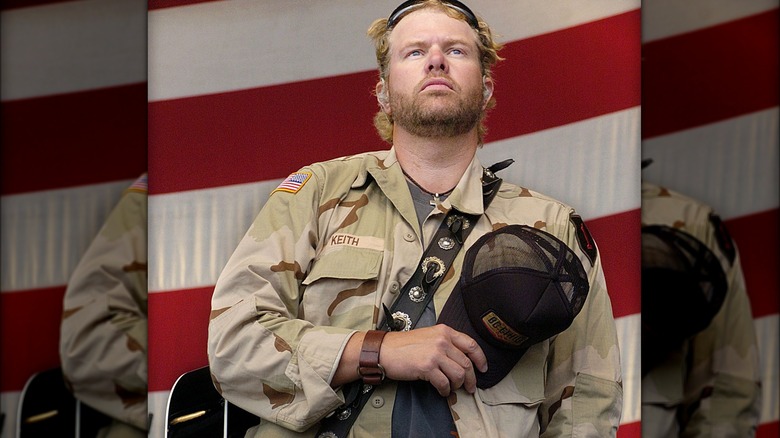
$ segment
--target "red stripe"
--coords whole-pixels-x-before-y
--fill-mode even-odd
[[[53,4],[69,2],[74,0],[3,0],[0,4],[0,10],[6,11],[4,10],[14,9]]]
[[[5,195],[136,178],[147,169],[147,108],[146,104],[147,86],[146,82],[137,84],[45,97],[2,102],[0,115],[2,122],[2,194]]]
[[[780,246],[780,237],[777,232],[780,221],[777,209],[725,221],[730,234],[738,247],[747,290],[751,303],[753,317],[757,318],[778,313],[780,309],[778,305],[778,294],[780,290],[780,274],[777,269],[780,264],[780,257],[777,250]]]
[[[495,67],[497,108],[488,116],[489,134],[486,141],[495,141],[559,126],[640,105],[640,11],[636,10],[600,20],[508,44],[500,53],[506,59]]]
[[[777,438],[780,434],[780,422],[775,421],[773,422],[759,425],[756,434],[756,438]]]
[[[148,10],[162,9],[172,7],[192,5],[196,4],[217,1],[219,0],[148,0],[147,5]]]
[[[28,378],[35,373],[59,366],[59,335],[65,286],[58,286],[49,288],[18,292],[0,292],[0,354],[2,366],[0,370],[0,392],[21,391]]]
[[[621,424],[617,432],[617,438],[641,438],[641,422],[633,422],[631,423]]]
[[[641,311],[641,298],[640,294],[641,282],[641,231],[640,224],[641,212],[639,208],[629,211],[587,221],[587,226],[599,248],[602,265],[615,318],[636,314]]]
[[[387,148],[374,131],[372,119],[378,105],[372,94],[377,78],[377,72],[369,71],[327,78],[232,92],[155,102],[149,104],[150,172],[155,178],[150,184],[150,193],[157,194],[280,178],[309,163],[360,152]],[[502,53],[507,59],[495,69],[498,106],[489,116],[490,142],[566,124],[639,105],[639,10],[509,44]]]
[[[642,48],[642,138],[649,138],[773,107],[778,105],[778,8],[770,11],[716,26],[644,44]]]
[[[148,308],[149,310],[148,331],[151,335],[148,346],[148,391],[169,390],[181,374],[208,364],[207,351],[207,336],[213,286],[209,287],[149,294]]]

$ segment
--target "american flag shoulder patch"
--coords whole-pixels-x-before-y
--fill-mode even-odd
[[[272,194],[278,191],[288,192],[293,194],[298,192],[312,176],[312,173],[308,172],[298,172],[290,174],[284,181],[283,180],[280,184],[272,193]]]
[[[132,185],[131,184],[125,191],[131,191],[145,193],[148,191],[148,175],[149,174],[145,173],[134,181]]]

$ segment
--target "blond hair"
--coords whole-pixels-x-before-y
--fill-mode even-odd
[[[477,16],[478,28],[474,30],[477,34],[477,45],[480,57],[481,69],[483,76],[492,81],[492,68],[498,61],[503,60],[497,53],[504,45],[494,40],[492,32],[489,26],[481,17]],[[386,81],[389,73],[390,51],[389,37],[392,30],[388,28],[388,18],[379,18],[372,23],[367,32],[374,44],[380,79]],[[391,116],[380,109],[374,117],[374,125],[381,138],[391,144],[393,143],[393,120]],[[466,21],[466,17],[461,12],[449,7],[440,0],[425,0],[415,9],[410,12],[428,8],[439,10],[454,18]],[[495,99],[492,95],[481,115],[478,127],[478,143],[482,145],[487,129],[484,122],[487,112],[495,106]]]

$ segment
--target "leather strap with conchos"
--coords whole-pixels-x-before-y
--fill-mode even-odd
[[[481,215],[472,215],[459,212],[452,207],[445,217],[417,266],[416,270],[401,290],[399,298],[395,301],[390,309],[384,308],[385,319],[377,329],[385,331],[407,331],[414,328],[466,239]],[[372,376],[377,383],[373,384],[363,376],[363,381],[356,381],[344,386],[345,403],[328,416],[322,420],[316,438],[345,438],[363,407],[370,398],[375,386],[384,380],[383,370],[377,374]],[[497,193],[502,181],[494,173],[512,164],[514,160],[508,159],[484,169],[482,180],[483,196],[483,209],[486,210]],[[376,362],[378,366],[379,347],[376,346]],[[358,366],[358,372],[362,375],[361,371],[362,363]],[[373,332],[369,331],[366,338]]]
[[[407,331],[413,328],[432,298],[434,292],[443,279],[466,239],[481,215],[474,215],[459,212],[453,208],[448,212],[423,255],[414,273],[402,288],[398,298],[389,310],[385,308],[385,321],[380,327],[392,331]],[[494,172],[496,167],[504,168],[514,160],[507,160],[484,170],[482,181],[483,185],[483,209],[487,209],[501,184],[501,179],[495,176]]]

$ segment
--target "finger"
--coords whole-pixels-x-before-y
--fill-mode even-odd
[[[458,361],[448,357],[442,358],[439,365],[439,369],[445,374],[449,382],[451,389],[455,390],[463,386],[469,369],[473,375],[473,370],[467,357],[463,353],[457,352],[461,356]],[[467,364],[464,367],[464,362]]]
[[[452,360],[451,364],[452,368],[448,368],[445,372],[449,377],[452,384],[452,389],[455,390],[462,386],[468,392],[473,394],[476,390],[476,386],[477,380],[474,365],[468,356],[458,349],[454,347],[448,352],[448,357]]]
[[[454,333],[452,339],[453,344],[461,351],[467,355],[469,359],[473,362],[476,368],[482,372],[486,372],[488,366],[486,357],[483,351],[475,340],[469,336],[461,332],[453,331]]]
[[[448,397],[450,393],[451,389],[450,385],[450,381],[444,373],[439,370],[433,370],[428,376],[428,380],[442,397]]]
[[[477,380],[474,368],[470,366],[465,373],[464,379],[463,386],[468,393],[472,394],[476,392],[476,388]]]

